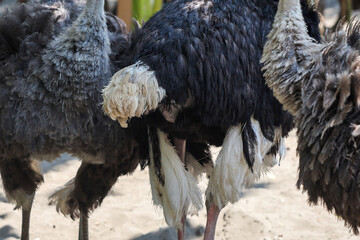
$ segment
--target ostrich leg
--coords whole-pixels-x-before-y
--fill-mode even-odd
[[[90,164],[83,161],[75,177],[68,182],[65,186],[52,194],[49,199],[50,200],[49,204],[56,206],[57,211],[62,213],[65,215],[69,215],[73,218],[75,217],[78,211],[80,211],[80,215],[78,237],[79,240],[85,240],[89,239],[89,235],[88,214],[90,209],[95,209],[102,201],[115,183],[119,175],[122,175],[134,171],[137,165],[137,162],[131,165],[124,165],[123,162],[129,159],[121,159],[122,161],[115,161],[114,164]]]
[[[82,212],[81,212],[80,216],[79,227],[79,232],[78,239],[81,240],[87,240],[89,239],[88,224],[88,218],[86,214]]]
[[[29,239],[30,219],[32,206],[33,201],[35,193],[31,195],[28,200],[28,206],[26,207],[22,207],[22,219],[21,236],[21,240],[29,240]]]
[[[216,225],[217,223],[218,217],[220,213],[221,209],[220,209],[213,203],[207,200],[206,202],[207,216],[207,220],[204,237],[204,240],[214,240],[215,236]]]
[[[43,180],[41,168],[39,162],[35,161],[26,158],[20,159],[17,158],[13,159],[5,159],[7,160],[0,159],[0,171],[2,179],[5,192],[7,197],[10,202],[16,203],[15,209],[22,208],[22,219],[21,236],[21,240],[29,240],[30,217],[32,205],[36,190],[38,186]]]
[[[183,163],[185,164],[185,160],[186,144],[186,140],[174,138],[174,144],[180,158]],[[178,229],[178,240],[184,240],[186,235],[185,226],[186,228],[186,214],[184,211],[181,221],[182,225],[182,229]]]
[[[253,173],[246,161],[243,152],[243,134],[247,133],[248,129],[261,129],[252,121],[245,125],[240,125],[229,128],[223,143],[222,148],[217,157],[215,166],[209,180],[208,188],[206,192],[207,223],[206,225],[204,237],[205,240],[213,240],[215,236],[216,223],[221,210],[229,202],[233,203],[238,201],[240,199],[242,190],[246,187],[248,182],[253,179],[254,174],[258,174],[256,171]]]

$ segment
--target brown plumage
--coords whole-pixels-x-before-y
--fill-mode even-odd
[[[300,157],[298,186],[308,193],[310,203],[324,203],[327,209],[345,220],[346,225],[350,226],[357,235],[360,224],[360,140],[359,136],[360,113],[359,109],[360,103],[360,24],[359,20],[353,20],[346,31],[341,30],[334,34],[328,42],[320,44],[316,43],[308,36],[298,0],[280,0],[278,11],[264,50],[263,58],[266,82],[284,107],[295,116],[298,139],[298,152]]]

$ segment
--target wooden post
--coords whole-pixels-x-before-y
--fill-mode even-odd
[[[352,0],[347,0],[346,17],[348,19],[345,19],[349,22],[351,19],[351,17],[353,9]]]
[[[131,26],[132,10],[132,0],[118,0],[118,4],[117,13],[118,17],[119,17],[123,20],[124,20],[127,25],[127,26],[130,31]]]
[[[344,20],[347,22],[349,22],[351,18],[352,10],[352,0],[340,0],[340,16],[339,20],[343,20],[341,19],[345,18]]]

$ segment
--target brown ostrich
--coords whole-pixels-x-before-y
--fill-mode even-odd
[[[294,117],[296,123],[298,139],[298,146],[297,150],[300,158],[298,186],[308,193],[310,203],[324,203],[328,210],[345,220],[346,225],[350,226],[357,235],[360,224],[360,114],[359,108],[360,104],[360,24],[359,20],[353,20],[347,30],[342,30],[335,33],[329,42],[323,43],[317,43],[308,35],[305,23],[301,13],[299,0],[280,0],[277,12],[272,29],[268,36],[262,59],[264,66],[266,82],[273,91],[275,96]]]

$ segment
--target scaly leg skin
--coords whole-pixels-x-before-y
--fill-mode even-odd
[[[207,220],[204,237],[204,240],[214,240],[215,238],[215,234],[216,226],[219,214],[220,214],[221,209],[218,208],[215,204],[210,202],[207,199],[206,203],[207,213]]]
[[[186,217],[185,212],[182,217],[181,224],[182,222],[182,229],[178,229],[178,240],[184,240],[186,236]]]
[[[78,239],[81,240],[89,240],[88,223],[88,219],[87,215],[81,212],[80,216],[79,227],[79,234]]]
[[[34,193],[31,197],[31,201],[28,206],[27,208],[22,207],[22,221],[21,240],[29,240],[29,234],[30,224],[30,220],[32,204],[34,197],[35,194]]]
[[[185,164],[186,143],[186,140],[174,138],[174,144],[180,158],[183,163]],[[178,240],[184,240],[186,235],[186,224],[185,226],[186,220],[186,215],[184,212],[181,220],[182,224],[182,229],[178,229]]]

